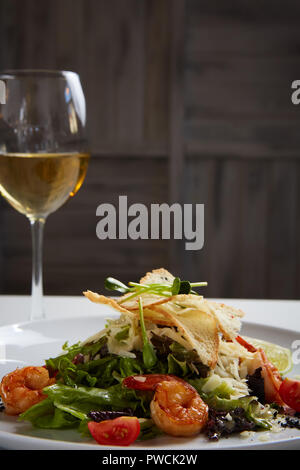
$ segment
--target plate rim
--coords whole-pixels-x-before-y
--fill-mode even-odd
[[[175,449],[164,445],[151,448],[147,447],[127,446],[112,446],[110,447],[94,443],[84,442],[72,442],[54,439],[9,433],[5,431],[0,430],[0,439],[2,435],[7,439],[9,436],[11,441],[16,441],[21,443],[25,441],[34,445],[35,442],[49,444],[49,446],[46,450],[55,450],[51,448],[56,445],[62,449],[65,444],[69,448],[65,450],[75,450],[74,447],[81,446],[83,451],[85,446],[89,448],[85,450],[126,450],[131,451],[131,450],[144,451],[174,450]],[[228,450],[232,449],[241,450],[245,448],[251,450],[257,448],[264,448],[272,446],[277,447],[287,444],[300,442],[300,434],[299,437],[295,436],[294,437],[286,438],[276,442],[272,441],[265,441],[247,442],[247,439],[241,438],[241,444],[233,444],[226,447],[222,446],[222,441],[218,441],[219,446],[209,449],[209,440],[205,446],[194,447],[190,448],[186,447],[179,447],[177,451],[186,450],[194,451],[199,450],[209,450],[213,451],[218,450]],[[230,437],[226,440],[229,442]]]

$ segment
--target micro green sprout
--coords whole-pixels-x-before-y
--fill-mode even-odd
[[[134,282],[129,282],[127,286],[118,280],[111,277],[108,277],[105,281],[105,289],[112,291],[117,291],[123,294],[128,294],[123,299],[119,300],[119,304],[126,302],[145,293],[153,295],[157,295],[163,297],[168,297],[181,294],[188,294],[199,295],[193,288],[198,287],[202,287],[207,286],[207,282],[196,282],[192,283],[184,280],[182,282],[179,277],[174,278],[173,284],[156,283],[146,284],[141,284]]]

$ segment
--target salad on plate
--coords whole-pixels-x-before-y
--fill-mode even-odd
[[[187,437],[204,433],[208,440],[217,440],[235,433],[247,434],[260,431],[277,432],[286,427],[300,428],[300,381],[282,377],[291,366],[290,351],[284,348],[240,335],[242,311],[204,298],[195,289],[204,287],[207,283],[182,281],[162,268],[148,273],[137,283],[131,282],[127,285],[113,278],[106,278],[105,286],[108,290],[121,293],[121,297],[111,298],[87,290],[84,294],[91,302],[108,305],[118,313],[118,319],[108,319],[105,328],[84,341],[71,345],[65,343],[59,356],[47,359],[42,367],[31,366],[11,372],[2,378],[0,389],[4,412],[41,429],[58,429],[74,428],[84,436],[92,436],[99,444],[127,446],[138,440],[147,440],[164,434]]]

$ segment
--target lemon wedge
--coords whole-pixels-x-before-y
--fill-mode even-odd
[[[257,348],[261,348],[264,350],[269,361],[272,362],[282,375],[287,374],[291,370],[293,366],[292,359],[292,355],[290,350],[281,346],[261,340],[244,336],[245,340]]]

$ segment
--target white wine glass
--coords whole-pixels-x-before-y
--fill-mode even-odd
[[[80,189],[86,174],[89,158],[86,136],[86,113],[85,100],[79,77],[75,72],[43,70],[11,70],[0,74],[0,80],[5,83],[6,95],[6,102],[0,106],[0,191],[3,197],[18,211],[26,216],[30,221],[32,234],[32,267],[31,320],[44,318],[43,299],[42,260],[43,230],[47,216],[58,209]]]

